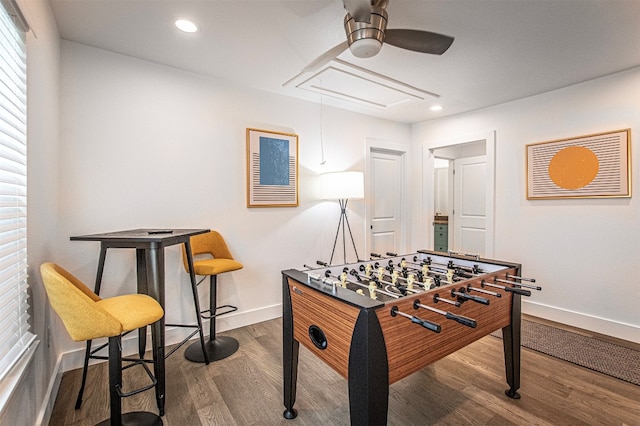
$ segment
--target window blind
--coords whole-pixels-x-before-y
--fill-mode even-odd
[[[27,213],[26,108],[26,51],[24,19],[12,0],[1,0],[0,9],[0,382],[4,379],[35,339],[30,330],[28,309],[27,258]]]

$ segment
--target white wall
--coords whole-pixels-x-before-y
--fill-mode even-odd
[[[496,153],[495,258],[522,263],[524,275],[536,277],[543,290],[524,302],[523,312],[640,343],[640,282],[637,278],[640,258],[640,203],[637,191],[639,184],[636,164],[640,163],[640,149],[632,142],[632,188],[636,189],[633,198],[615,199],[546,200],[526,200],[525,159],[525,144],[534,143],[621,129],[631,128],[632,141],[638,138],[640,131],[640,67],[628,71],[540,95],[469,113],[413,125],[412,131],[413,151],[418,152],[424,147],[431,147],[467,134],[496,131]],[[416,160],[413,168],[415,182],[422,180],[422,165]],[[420,217],[420,203],[413,205],[414,217]],[[423,233],[414,233],[414,245],[421,245],[420,237]],[[420,229],[425,230],[426,223],[421,223]]]
[[[244,264],[244,269],[219,277],[218,301],[239,306],[238,313],[219,319],[219,331],[276,317],[281,315],[281,270],[312,264],[324,254],[329,258],[339,212],[337,203],[317,201],[317,173],[345,169],[364,170],[364,145],[366,137],[376,137],[410,147],[410,126],[324,107],[323,128],[326,164],[320,167],[320,105],[233,86],[225,82],[63,40],[61,78],[60,207],[57,233],[58,251],[54,259],[93,287],[100,244],[91,242],[69,242],[69,236],[144,227],[210,228],[219,230],[226,239],[235,258]],[[295,133],[299,135],[300,206],[296,208],[246,208],[246,173],[245,132],[247,127]],[[178,246],[166,251],[166,278],[167,322],[195,322],[187,275],[183,270]],[[135,290],[135,251],[126,249],[108,251],[102,293],[107,296]],[[364,248],[364,207],[354,202],[354,214],[350,218],[358,246]],[[54,337],[62,342],[61,351],[81,349],[82,345],[72,343],[58,325]],[[63,368],[77,367],[81,350]],[[208,301],[208,286],[202,285],[200,297]],[[168,331],[167,342],[176,341],[178,336]]]

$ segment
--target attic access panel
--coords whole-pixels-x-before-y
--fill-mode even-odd
[[[344,100],[382,109],[434,100],[440,98],[436,94],[419,89],[386,76],[352,65],[337,58],[316,72],[310,75],[299,75],[293,82],[296,87],[335,97]]]

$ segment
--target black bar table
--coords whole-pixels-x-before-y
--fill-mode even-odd
[[[181,244],[185,245],[191,281],[195,289],[195,277],[191,252],[190,236],[206,233],[210,229],[136,229],[129,230],[69,237],[73,241],[97,241],[101,243],[101,247],[96,279],[95,292],[99,294],[107,249],[112,248],[136,248],[137,268],[137,292],[151,296],[157,300],[164,310],[165,306],[165,283],[164,248],[172,245]],[[152,325],[153,342],[154,372],[157,381],[156,396],[160,416],[164,416],[165,394],[165,364],[164,341],[165,316]],[[144,330],[139,330],[139,346],[140,356],[144,354],[146,343],[146,336]]]

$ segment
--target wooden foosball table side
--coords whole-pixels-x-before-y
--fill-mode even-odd
[[[448,285],[383,303],[364,298],[346,289],[334,288],[334,294],[328,294],[325,289],[316,289],[308,283],[306,274],[296,270],[283,271],[283,362],[285,418],[291,419],[297,416],[295,408],[298,356],[300,343],[348,380],[351,424],[386,424],[387,417],[389,385],[497,330],[502,328],[506,377],[510,387],[505,393],[512,398],[519,398],[517,391],[520,385],[520,295],[493,288],[501,297],[493,296],[489,305],[464,300],[460,307],[450,309],[434,301],[434,295],[438,293],[443,296],[452,289],[461,290],[455,285]],[[504,269],[464,281],[464,286],[480,288],[483,281],[519,274],[519,265],[509,264]],[[455,314],[475,319],[477,324],[475,329],[447,319],[438,313],[415,307],[416,302],[443,310],[455,310]],[[441,325],[441,333],[436,333],[402,317],[390,314],[394,307],[401,311]]]
[[[450,292],[450,286],[434,289],[389,303],[376,310],[385,341],[389,367],[389,383],[391,384],[497,330],[508,326],[511,322],[513,295],[503,290],[494,289],[501,297],[489,297],[490,305],[484,305],[465,300],[460,307],[448,307],[442,302],[434,302],[434,294],[442,295]],[[476,319],[476,328],[471,328],[454,321],[445,319],[442,315],[425,309],[414,309],[415,300],[422,304],[470,318]],[[391,310],[394,306],[401,311],[440,325],[442,330],[438,333],[419,326],[404,318],[391,316]],[[515,273],[513,268],[499,273],[477,278],[465,283],[477,288],[481,287],[481,279],[492,280],[494,275],[501,277]],[[461,289],[454,285],[455,290]]]

